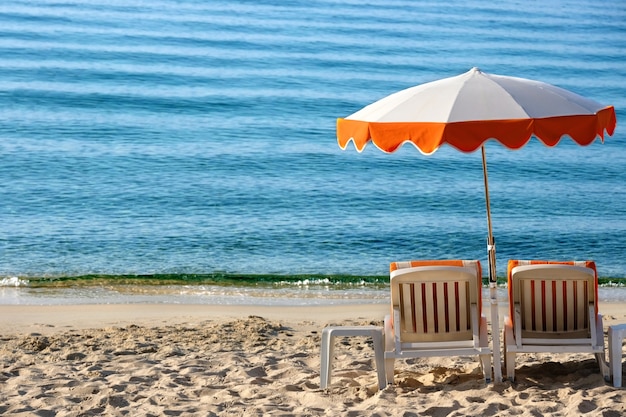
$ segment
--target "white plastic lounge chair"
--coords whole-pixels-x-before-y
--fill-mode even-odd
[[[504,349],[507,377],[512,381],[515,377],[515,359],[517,353],[544,352],[588,352],[594,354],[605,379],[610,379],[610,371],[606,363],[602,316],[598,312],[598,283],[595,263],[591,261],[577,261],[567,262],[535,260],[531,261],[509,260],[508,267],[509,316],[504,318]]]
[[[488,344],[487,324],[486,317],[481,314],[482,302],[482,283],[480,261],[452,260],[439,260],[437,261],[421,261],[393,262],[390,267],[390,278],[392,313],[384,319],[385,345],[385,365],[387,384],[393,384],[395,359],[404,359],[408,358],[475,355],[479,356],[485,381],[491,382],[491,350]]]

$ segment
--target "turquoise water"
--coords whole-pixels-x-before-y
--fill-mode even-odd
[[[333,284],[308,298],[376,296],[390,261],[419,258],[473,258],[486,262],[486,219],[480,154],[463,154],[447,147],[426,158],[409,146],[390,156],[370,147],[363,153],[339,150],[335,137],[335,120],[399,89],[480,68],[485,72],[538,79],[616,107],[618,126],[614,135],[583,149],[567,139],[551,150],[534,141],[515,153],[493,143],[487,145],[493,225],[497,244],[498,274],[503,277],[508,258],[595,259],[601,278],[626,278],[626,187],[623,177],[626,155],[626,135],[621,123],[626,115],[626,3],[581,1],[505,2],[319,1],[7,0],[0,3],[0,261],[0,278],[5,289],[0,301],[16,300],[5,292],[37,291],[41,298],[59,299],[90,286],[94,292],[134,275],[172,278],[175,294],[186,284],[198,289],[205,283],[184,281],[188,275],[273,276],[273,281],[330,280]],[[291,296],[302,296],[302,286],[290,283]],[[364,279],[358,289],[343,284]],[[248,290],[257,283],[241,282]],[[266,294],[282,294],[277,287]],[[84,277],[70,282],[62,277]]]

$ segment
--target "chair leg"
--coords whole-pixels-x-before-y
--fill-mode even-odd
[[[605,359],[605,354],[595,353],[596,360],[603,376],[606,381],[610,381],[611,379],[611,370]]]
[[[493,349],[491,354],[483,354],[479,355],[480,362],[484,377],[485,383],[490,383],[492,380],[492,365]],[[488,333],[487,328],[487,320],[485,316],[480,317],[480,326],[479,343],[480,347],[487,348],[489,347]]]
[[[609,364],[610,366],[609,370],[612,375],[614,387],[622,387],[622,375],[623,371],[622,366],[622,346],[624,337],[626,333],[626,324],[621,324],[619,325],[610,326],[608,332],[609,356]]]
[[[384,333],[385,353],[395,351],[394,330],[393,326],[391,322],[391,316],[387,315],[384,319]],[[395,358],[391,357],[392,358],[385,358],[385,362],[386,384],[394,384],[394,374]]]
[[[394,382],[394,373],[395,359],[393,358],[386,358],[385,361],[385,366],[386,380],[387,384],[393,384]]]
[[[512,335],[512,331],[510,327],[505,326],[503,337],[504,341],[503,345],[504,347],[505,365],[507,377],[512,383],[515,378],[515,365],[516,353],[511,351],[507,350],[507,345],[511,342],[510,338]]]
[[[330,331],[325,328],[322,332],[321,346],[320,381],[320,388],[323,389],[327,388],[330,384],[331,366],[332,366],[333,350],[332,336]]]
[[[485,383],[490,383],[492,379],[491,377],[492,375],[492,369],[491,354],[482,354],[484,355],[480,355],[480,357],[481,367],[483,372]]]
[[[505,350],[506,354],[505,352],[506,357],[505,357],[507,377],[512,383],[515,379],[515,361],[516,353],[514,352],[506,352]]]
[[[371,338],[372,336],[375,352],[375,359],[378,381],[379,385],[379,389],[383,389],[387,386],[386,378],[384,356],[384,333],[380,331],[372,331]]]
[[[610,382],[611,378],[611,371],[609,365],[606,360],[606,345],[604,342],[604,336],[603,319],[602,314],[597,314],[596,335],[596,343],[602,345],[602,353],[598,353],[595,355],[598,364],[605,380]]]

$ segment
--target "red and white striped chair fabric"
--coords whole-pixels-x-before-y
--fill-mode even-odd
[[[508,268],[509,316],[504,318],[504,348],[507,377],[513,381],[515,374],[515,358],[517,353],[542,352],[587,352],[595,354],[605,378],[609,377],[605,357],[602,317],[598,312],[598,281],[596,267],[594,261],[575,261],[509,260]]]
[[[417,261],[395,262],[390,264],[391,314],[385,318],[385,332],[386,346],[385,351],[387,382],[393,383],[395,359],[440,356],[480,355],[485,381],[491,381],[491,351],[488,345],[486,317],[482,316],[482,272],[480,262],[476,260],[421,260]]]

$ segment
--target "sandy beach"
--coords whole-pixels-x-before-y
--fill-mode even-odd
[[[130,305],[0,306],[0,414],[27,416],[135,415],[150,416],[458,416],[470,415],[497,416],[581,415],[592,416],[620,416],[626,413],[626,391],[605,382],[593,357],[585,354],[518,355],[516,382],[484,384],[478,362],[472,357],[396,361],[396,384],[378,391],[372,344],[364,337],[337,339],[331,387],[325,390],[319,389],[320,337],[323,326],[343,324],[381,324],[387,305],[357,305],[290,307],[179,305]],[[605,336],[610,324],[626,322],[626,304],[605,302],[600,308],[604,316]]]

